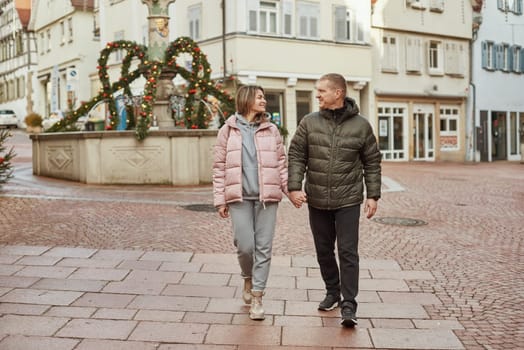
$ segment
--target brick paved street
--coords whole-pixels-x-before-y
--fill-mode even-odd
[[[232,247],[229,222],[208,211],[212,199],[210,186],[179,188],[164,186],[107,186],[89,185],[32,176],[30,150],[25,133],[16,130],[13,141],[17,152],[15,177],[0,190],[0,349],[214,349],[340,349],[344,348],[409,349],[516,349],[524,348],[524,164],[504,162],[475,164],[439,163],[384,163],[384,194],[379,203],[378,219],[405,218],[422,220],[428,224],[419,226],[392,225],[362,219],[360,245],[361,263],[360,324],[355,330],[340,329],[337,312],[319,313],[315,306],[322,296],[322,287],[307,221],[307,209],[294,209],[287,200],[280,205],[274,248],[274,257],[265,304],[269,317],[261,323],[249,320],[239,297],[240,281]],[[205,211],[190,210],[192,205]]]

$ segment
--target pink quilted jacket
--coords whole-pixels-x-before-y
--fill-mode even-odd
[[[225,125],[219,130],[214,150],[213,177],[214,201],[215,207],[242,200],[242,167],[241,162],[242,140],[241,133],[236,124],[236,115],[227,119]],[[277,202],[281,200],[283,191],[287,196],[287,161],[281,136],[276,126],[268,121],[263,121],[255,133],[255,143],[257,151],[260,201],[265,202]]]

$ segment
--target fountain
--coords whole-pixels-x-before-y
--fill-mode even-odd
[[[210,123],[209,116],[219,114],[222,120],[234,109],[233,98],[214,84],[210,79],[211,70],[206,58],[196,43],[186,37],[181,37],[168,44],[169,23],[168,6],[176,0],[141,0],[149,8],[149,48],[127,40],[108,43],[101,52],[98,64],[99,77],[102,86],[99,94],[50,128],[48,133],[30,135],[33,142],[33,174],[94,184],[151,184],[196,185],[211,182],[212,150],[217,130],[206,130]],[[105,131],[74,131],[78,118],[87,115],[89,111],[100,103],[107,103],[109,115]],[[125,55],[122,61],[121,75],[118,81],[110,82],[107,70],[107,59],[115,50],[123,50]],[[135,130],[116,131],[119,121],[117,98],[127,101],[127,106],[139,107],[128,109],[132,117],[127,124],[134,125]],[[146,77],[143,96],[132,96],[129,85],[140,76]],[[172,80],[178,74],[187,81],[186,94],[175,93]],[[189,70],[177,63],[177,58],[182,54],[191,54],[192,66]],[[130,70],[134,61],[136,70]],[[222,109],[216,102],[222,101]]]

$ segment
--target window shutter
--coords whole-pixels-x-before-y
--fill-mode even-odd
[[[408,37],[406,40],[406,70],[413,72],[420,72],[420,39],[416,38]]]
[[[485,69],[489,68],[488,65],[488,45],[486,41],[483,41],[481,45],[482,55],[482,68],[486,68]]]
[[[499,9],[503,11],[505,10],[505,5],[504,7],[505,0],[497,0],[497,5],[498,9]]]
[[[463,76],[465,75],[466,67],[465,62],[467,55],[466,57],[466,52],[465,47],[462,43],[458,45],[457,58],[457,70],[458,68],[457,74]]]
[[[348,39],[346,35],[346,7],[342,6],[338,6],[336,7],[335,8],[335,40],[340,41],[344,41]]]
[[[514,71],[513,60],[514,56],[515,46],[512,46],[508,48],[508,71]]]
[[[520,51],[520,56],[519,54],[520,62],[520,72],[524,73],[524,48],[521,48]]]

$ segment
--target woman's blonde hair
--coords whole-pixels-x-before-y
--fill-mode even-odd
[[[263,87],[256,85],[242,85],[237,91],[235,100],[236,106],[236,110],[240,115],[246,116],[249,112],[252,106],[256,99],[256,96],[259,90],[265,93]]]

